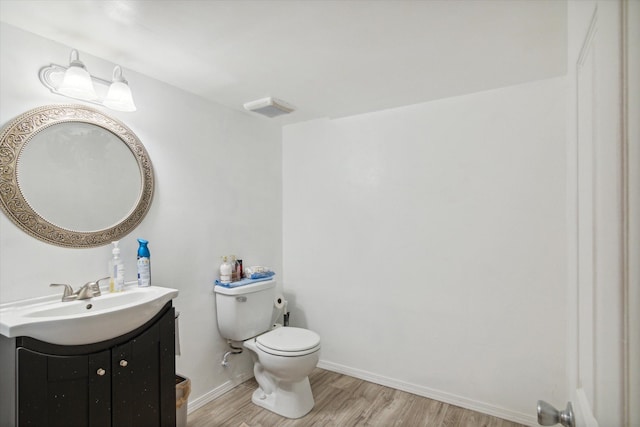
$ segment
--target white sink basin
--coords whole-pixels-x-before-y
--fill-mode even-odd
[[[119,293],[104,293],[100,296],[85,300],[61,302],[61,296],[50,296],[0,305],[0,333],[8,338],[26,336],[50,343],[64,345],[77,345],[94,343],[117,337],[133,330],[150,320],[169,301],[178,296],[178,290],[174,289],[154,286],[143,288],[132,286]]]

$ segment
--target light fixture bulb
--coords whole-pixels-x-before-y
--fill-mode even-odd
[[[97,97],[91,78],[84,65],[79,59],[78,50],[72,49],[70,56],[70,64],[64,75],[62,83],[58,89],[58,92],[66,96],[86,100],[95,100]]]
[[[113,73],[113,81],[110,86],[106,97],[104,100],[103,104],[107,107],[115,110],[129,112],[136,111],[136,107],[133,101],[132,94],[127,82],[122,75],[122,71],[120,66],[115,66]]]

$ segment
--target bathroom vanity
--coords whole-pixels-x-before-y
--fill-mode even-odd
[[[10,338],[0,335],[0,357],[3,366],[0,384],[0,426],[88,426],[149,427],[166,426],[174,427],[176,423],[175,400],[175,316],[172,302],[168,301],[156,315],[143,325],[120,336],[100,342],[80,345],[59,345],[24,336]]]

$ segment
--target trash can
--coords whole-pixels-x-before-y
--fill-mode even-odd
[[[175,379],[176,385],[176,427],[187,427],[187,414],[188,398],[190,394],[191,390],[191,382],[188,378],[177,375]]]

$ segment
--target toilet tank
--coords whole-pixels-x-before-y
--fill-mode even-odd
[[[216,305],[218,329],[223,338],[238,341],[243,341],[261,334],[270,329],[276,293],[276,280],[269,280],[247,285],[231,288],[216,285],[214,288]]]

